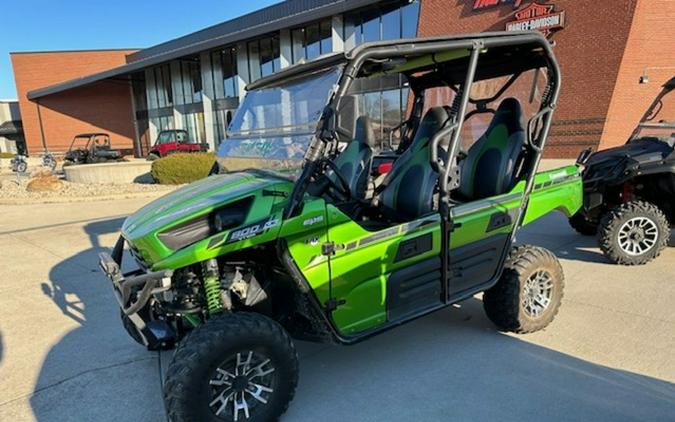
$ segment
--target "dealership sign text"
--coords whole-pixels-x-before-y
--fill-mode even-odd
[[[542,5],[533,3],[514,14],[516,20],[506,23],[506,31],[521,31],[536,30],[541,32],[546,36],[557,30],[564,28],[565,20],[565,11],[555,12],[555,6],[551,5]]]

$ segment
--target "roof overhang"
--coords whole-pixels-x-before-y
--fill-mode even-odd
[[[127,79],[131,74],[162,63],[235,43],[310,22],[381,2],[381,0],[288,0],[251,13],[176,39],[140,51],[127,56],[130,63],[109,70],[42,88],[27,92],[28,100],[37,100],[43,97],[109,79]]]

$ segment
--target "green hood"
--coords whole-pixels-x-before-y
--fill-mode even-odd
[[[211,213],[216,208],[220,209],[228,204],[243,198],[253,197],[253,202],[243,225],[261,216],[269,215],[274,201],[266,200],[262,190],[278,190],[289,191],[293,183],[280,176],[260,171],[251,170],[227,175],[215,175],[187,185],[148,204],[126,219],[122,227],[122,234],[132,248],[133,252],[140,256],[149,266],[176,252],[161,242],[157,235],[173,227]]]

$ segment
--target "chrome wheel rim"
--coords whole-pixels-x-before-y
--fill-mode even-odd
[[[209,403],[210,410],[218,417],[228,420],[238,421],[250,419],[263,408],[267,405],[274,391],[273,387],[276,379],[275,368],[272,364],[270,359],[257,352],[248,351],[238,353],[216,368],[214,376],[209,382],[211,389],[211,399]]]
[[[618,242],[621,249],[627,254],[631,256],[637,256],[642,255],[649,251],[656,245],[658,238],[658,227],[652,220],[646,217],[634,217],[625,222],[620,228],[618,234]]]
[[[550,305],[553,291],[553,282],[552,278],[548,272],[543,270],[539,270],[530,276],[526,281],[523,288],[523,294],[522,305],[525,313],[529,316],[535,318],[541,315]]]

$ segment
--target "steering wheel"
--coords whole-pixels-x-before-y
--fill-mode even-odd
[[[324,159],[325,164],[331,169],[337,178],[337,181],[327,175],[326,174],[326,179],[332,187],[334,187],[340,194],[344,195],[347,199],[351,199],[352,194],[348,182],[345,178],[340,172],[334,162],[328,159]]]

